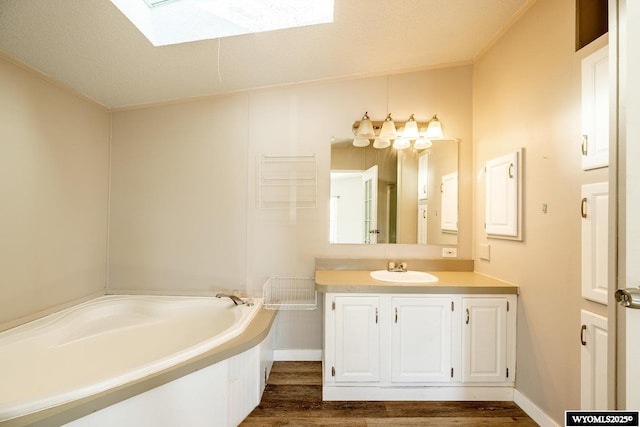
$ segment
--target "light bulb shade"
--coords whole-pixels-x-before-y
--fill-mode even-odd
[[[430,147],[433,145],[432,144],[431,140],[427,139],[417,139],[414,144],[414,148],[417,150],[425,149]]]
[[[379,149],[383,149],[389,147],[391,144],[389,139],[380,138],[376,138],[374,141],[373,146],[374,148]]]
[[[429,123],[424,137],[428,139],[440,139],[444,138],[441,124],[439,120],[435,114]]]
[[[360,123],[356,132],[356,138],[360,138],[369,139],[375,138],[375,135],[373,125],[367,113],[366,112]]]
[[[399,138],[395,140],[393,144],[393,148],[399,150],[409,148],[411,145],[410,140],[403,137],[404,138]]]
[[[397,138],[397,134],[394,121],[389,113],[382,125],[380,132],[379,138],[384,139],[393,139]]]
[[[403,132],[402,137],[408,140],[417,140],[420,136],[417,122],[416,122],[413,113],[405,124]]]
[[[366,138],[362,138],[356,137],[353,141],[353,146],[356,147],[365,147],[369,145],[370,144],[370,140]]]

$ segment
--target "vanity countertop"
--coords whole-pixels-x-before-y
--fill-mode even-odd
[[[428,271],[438,277],[440,281],[433,283],[395,283],[379,281],[371,278],[370,271],[360,270],[316,270],[315,274],[316,290],[323,293],[417,293],[440,294],[519,294],[519,287],[513,284],[495,279],[478,273],[465,271]]]

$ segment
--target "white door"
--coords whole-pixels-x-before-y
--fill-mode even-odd
[[[507,381],[507,298],[463,298],[462,308],[463,312],[463,364],[462,380],[466,382],[502,382]]]
[[[373,244],[377,243],[377,237],[379,232],[380,232],[377,226],[377,214],[378,182],[378,166],[376,165],[363,172],[364,205],[364,224],[363,228],[364,236],[364,242],[368,244]]]
[[[336,382],[374,382],[379,380],[379,297],[355,296],[336,296],[334,300],[335,304],[335,364],[333,368]]]
[[[452,339],[451,341],[452,303],[451,298],[417,297],[392,297],[392,304],[393,313],[391,354],[392,376],[392,382],[446,382],[451,381],[451,370],[452,366],[451,355]]]
[[[620,67],[619,93],[624,94],[618,100],[619,146],[627,154],[620,159],[619,174],[618,214],[620,226],[620,236],[618,249],[619,279],[618,287],[623,288],[637,287],[640,283],[640,194],[639,190],[640,172],[636,161],[640,158],[640,87],[640,19],[640,2],[633,0],[617,0],[620,23],[618,22],[616,36],[619,54],[618,63]],[[619,314],[617,328],[619,358],[617,368],[619,385],[618,404],[619,409],[636,409],[640,408],[640,341],[640,309],[623,308],[615,304]]]
[[[441,182],[441,230],[444,232],[458,232],[458,173],[450,173],[452,174],[443,175]]]
[[[418,159],[418,200],[424,200],[428,199],[428,183],[429,151],[425,151],[420,153]]]

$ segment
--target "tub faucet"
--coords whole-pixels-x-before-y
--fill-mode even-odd
[[[217,295],[216,293],[216,298],[229,298],[233,301],[235,305],[241,305],[246,304],[246,302],[240,298],[232,294],[218,293]]]

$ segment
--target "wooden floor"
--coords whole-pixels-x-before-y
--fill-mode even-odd
[[[320,362],[275,362],[260,404],[243,422],[240,426],[417,426],[537,426],[514,402],[459,402],[431,401],[427,402],[389,401],[385,402],[359,401],[323,402],[321,388],[322,378]]]

